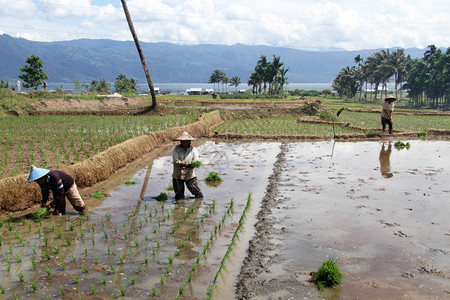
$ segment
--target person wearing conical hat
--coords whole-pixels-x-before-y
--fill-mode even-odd
[[[32,165],[31,170],[28,177],[27,182],[32,182],[34,181],[40,185],[42,196],[41,207],[54,208],[53,215],[64,215],[66,212],[66,203],[65,198],[67,198],[75,210],[82,214],[86,213],[88,210],[78,191],[74,178],[65,172],[58,170],[50,170],[36,167]],[[49,196],[51,190],[53,196],[53,200],[48,206],[47,203]]]
[[[388,96],[390,97],[385,98],[385,100],[382,107],[381,118],[382,129],[383,133],[385,133],[386,125],[390,126],[389,127],[389,134],[392,134],[393,127],[392,114],[394,110],[394,101],[396,101],[396,98],[392,96]]]
[[[203,198],[202,192],[198,184],[198,181],[195,172],[195,168],[191,164],[199,159],[198,150],[191,145],[191,141],[196,140],[188,132],[183,132],[179,137],[174,140],[180,141],[180,144],[175,147],[173,151],[173,171],[172,178],[175,195],[175,200],[184,199],[185,185],[192,194],[193,194],[195,198]]]

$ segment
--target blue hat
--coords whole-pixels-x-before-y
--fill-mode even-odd
[[[31,169],[27,182],[31,182],[36,180],[46,175],[51,171],[46,169],[40,168],[38,168],[33,165],[32,164]]]

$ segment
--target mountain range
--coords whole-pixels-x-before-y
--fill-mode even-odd
[[[207,83],[211,74],[217,69],[223,71],[228,77],[239,76],[243,83],[247,82],[261,55],[265,55],[268,61],[272,61],[273,55],[280,56],[285,68],[289,68],[287,75],[289,83],[331,83],[342,68],[355,65],[354,59],[358,54],[364,59],[380,49],[349,51],[307,51],[288,48],[261,46],[252,46],[240,44],[232,45],[213,45],[209,44],[195,45],[179,45],[168,43],[149,43],[141,42],[141,47],[145,56],[153,82],[158,83]],[[134,41],[120,41],[100,39],[83,39],[67,41],[49,42],[37,42],[2,34],[0,38],[0,80],[7,80],[16,81],[21,68],[26,64],[27,56],[38,55],[44,64],[43,68],[49,78],[48,82],[65,83],[72,83],[77,79],[83,83],[90,84],[92,80],[100,80],[104,79],[110,82],[114,82],[118,75],[122,74],[129,78],[136,78],[139,83],[145,83],[146,79]],[[425,49],[411,48],[404,51],[414,58],[423,56]]]

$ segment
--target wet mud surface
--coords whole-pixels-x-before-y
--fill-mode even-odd
[[[450,242],[450,222],[446,213],[450,204],[448,183],[450,164],[446,158],[450,150],[449,142],[432,142],[413,140],[410,149],[398,150],[387,142],[336,143],[332,142],[292,143],[281,145],[278,159],[274,169],[274,182],[269,187],[263,205],[267,210],[258,214],[257,233],[250,243],[250,248],[237,282],[238,297],[244,299],[313,299],[322,297],[328,299],[442,299],[450,297]],[[330,258],[336,260],[344,275],[342,286],[325,291],[320,295],[309,287],[310,272],[317,270],[321,263]]]
[[[342,142],[326,141],[293,142],[271,141],[219,141],[201,140],[196,142],[203,166],[195,170],[205,197],[194,200],[186,190],[186,200],[174,201],[174,193],[166,188],[172,185],[171,145],[112,177],[108,182],[84,191],[84,197],[91,212],[89,217],[80,218],[74,213],[62,218],[46,218],[41,225],[30,219],[26,221],[33,226],[15,220],[10,227],[6,220],[1,228],[2,238],[0,271],[5,275],[0,282],[7,298],[13,296],[41,299],[46,295],[62,298],[105,299],[120,297],[124,288],[127,298],[174,299],[178,293],[184,299],[206,299],[208,288],[221,264],[249,196],[252,200],[239,238],[216,283],[214,299],[442,299],[450,297],[450,233],[449,208],[450,142],[410,140],[410,149],[395,149],[393,140],[389,151],[389,141]],[[320,293],[310,281],[312,273],[328,258],[336,260],[345,278],[340,286]],[[207,185],[204,179],[213,170],[224,180],[221,184]],[[162,191],[168,194],[168,200],[164,202],[154,200]],[[109,196],[101,199],[91,198],[93,192],[101,192]],[[15,232],[21,232],[25,238],[22,245]],[[29,285],[36,281],[38,290],[34,293]],[[33,270],[31,260],[37,258],[38,268]],[[25,282],[20,281],[19,274],[24,274]],[[128,179],[137,184],[123,184]],[[195,264],[194,276],[188,279]],[[224,223],[216,230],[224,217]]]

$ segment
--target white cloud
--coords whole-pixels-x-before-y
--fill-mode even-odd
[[[349,50],[369,48],[402,47],[425,47],[430,44],[446,47],[450,46],[450,4],[445,0],[430,0],[425,3],[417,0],[367,0],[314,1],[306,0],[280,0],[276,2],[265,0],[228,1],[218,0],[157,0],[150,2],[146,0],[128,0],[127,4],[136,30],[141,41],[152,42],[164,41],[181,44],[209,43],[222,44],[259,44],[316,50],[322,48],[335,47]],[[65,39],[90,38],[99,38],[123,40],[132,40],[121,5],[116,2],[103,0],[81,0],[75,2],[71,0],[17,0],[11,5],[9,1],[0,0],[0,30],[13,36],[19,36],[35,40],[51,41]]]

